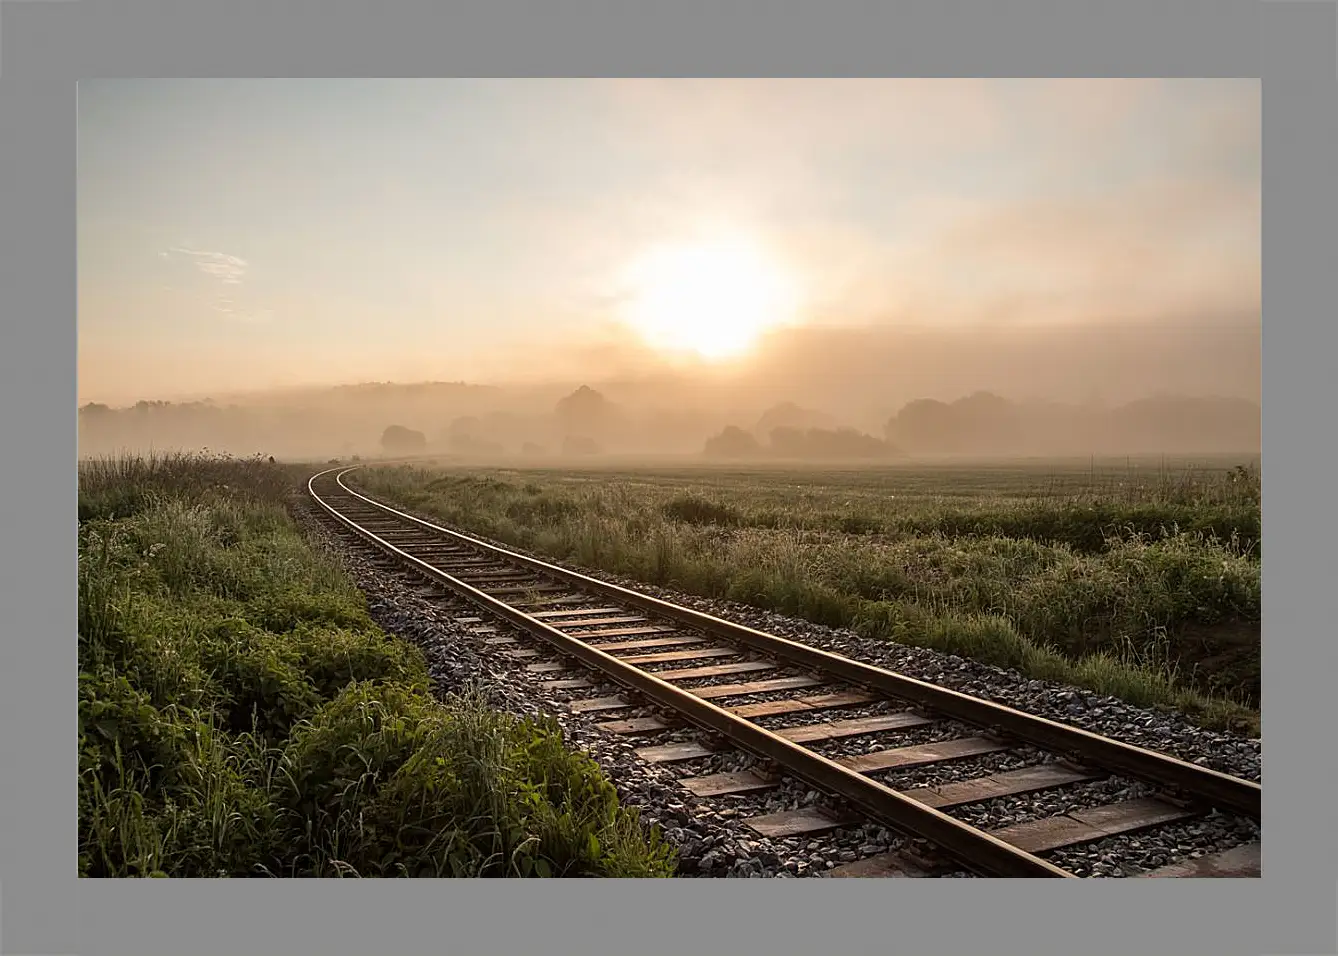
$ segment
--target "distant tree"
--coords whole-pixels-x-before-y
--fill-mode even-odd
[[[792,402],[782,402],[764,412],[752,429],[753,433],[758,436],[768,436],[778,428],[805,430],[812,428],[824,428],[833,427],[837,422],[829,415],[819,411],[803,408]]]
[[[778,456],[790,458],[806,458],[806,445],[804,432],[797,428],[789,427],[779,427],[772,430],[769,435],[770,443],[770,451]]]
[[[1002,397],[986,391],[979,391],[954,402],[952,406],[960,431],[960,443],[968,450],[975,452],[997,452],[1006,451],[1017,446],[1020,428],[1017,409],[1013,403]]]
[[[572,393],[559,400],[555,407],[555,413],[561,425],[575,434],[597,432],[607,424],[613,413],[613,407],[601,393],[583,385]]]
[[[1000,452],[1018,448],[1022,437],[1019,408],[1010,401],[992,393],[980,391],[947,404],[933,399],[919,399],[906,404],[887,424],[885,432],[889,440],[902,444],[914,451],[943,452]]]
[[[381,446],[388,452],[394,454],[406,454],[421,451],[425,448],[427,443],[426,436],[421,432],[397,425],[391,425],[385,429],[381,438]]]
[[[861,459],[884,458],[896,452],[895,448],[885,441],[852,428],[835,429],[810,429],[806,435],[809,457],[820,459]]]
[[[899,450],[889,443],[851,428],[831,429],[812,428],[805,431],[795,428],[777,428],[772,431],[770,451],[780,457],[810,460],[842,460],[883,458],[900,454]]]
[[[453,420],[448,427],[447,434],[449,439],[453,440],[459,438],[473,438],[479,436],[481,422],[476,416],[463,416]]]
[[[894,416],[889,420],[885,428],[885,435],[888,440],[904,446],[914,451],[951,451],[959,442],[957,418],[952,408],[943,402],[932,399],[919,399],[908,403]]]
[[[721,433],[706,440],[703,453],[709,457],[730,459],[756,456],[762,449],[756,438],[751,434],[736,426],[727,426]]]

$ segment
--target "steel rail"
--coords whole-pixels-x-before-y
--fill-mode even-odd
[[[723,736],[756,755],[777,761],[790,773],[827,792],[841,796],[886,825],[913,836],[926,839],[972,871],[987,876],[1077,878],[1060,867],[905,796],[891,788],[797,744],[568,635],[408,553],[347,517],[319,495],[314,486],[317,479],[339,469],[330,469],[312,476],[307,485],[312,498],[359,537],[448,587],[478,607],[502,619],[685,717],[690,723]],[[350,490],[339,480],[346,471],[335,479],[343,490],[384,510],[394,511]]]
[[[335,478],[341,490],[377,508],[574,585],[615,598],[646,611],[777,656],[797,665],[813,668],[978,726],[994,727],[1019,740],[1055,752],[1076,755],[1101,768],[1157,785],[1173,787],[1214,807],[1260,820],[1262,785],[1087,731],[844,657],[640,593],[503,548],[403,512],[349,488],[342,480],[352,467]]]

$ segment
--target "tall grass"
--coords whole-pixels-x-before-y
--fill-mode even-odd
[[[997,475],[968,470],[938,476],[908,469],[826,475],[790,472],[609,474],[586,472],[443,473],[404,465],[357,472],[351,479],[370,493],[431,513],[457,526],[549,556],[710,597],[731,599],[880,637],[928,646],[1151,706],[1175,707],[1211,726],[1258,732],[1260,587],[1259,472],[1249,468],[1154,473],[1144,477],[1011,471]]]
[[[250,501],[274,504],[282,502],[293,486],[289,470],[260,456],[241,458],[200,452],[118,456],[83,459],[79,463],[79,521],[111,517],[129,518],[164,497],[193,501],[243,497]]]
[[[293,486],[286,469],[264,461],[174,456],[87,463],[81,467],[79,549],[80,875],[89,876],[662,876],[673,873],[673,853],[618,798],[592,759],[567,749],[558,726],[494,713],[468,688],[444,703],[433,698],[422,653],[375,627],[360,595],[337,565],[308,546],[283,505]]]

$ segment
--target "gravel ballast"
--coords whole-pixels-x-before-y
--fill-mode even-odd
[[[551,715],[558,721],[569,744],[590,754],[608,775],[626,804],[635,806],[679,848],[682,876],[795,877],[818,875],[841,864],[910,844],[876,825],[850,827],[812,837],[766,839],[742,824],[744,816],[812,805],[833,806],[832,801],[791,780],[770,791],[700,801],[674,782],[688,772],[718,772],[744,769],[756,762],[747,755],[729,751],[685,763],[652,765],[636,757],[637,747],[666,742],[682,735],[620,736],[599,729],[594,724],[653,713],[639,706],[609,714],[570,714],[564,706],[569,700],[620,695],[636,706],[640,701],[614,684],[593,680],[593,687],[568,690],[540,687],[543,680],[583,676],[585,672],[534,674],[524,668],[552,656],[512,660],[503,653],[539,646],[525,637],[506,645],[486,645],[485,639],[511,633],[500,623],[492,633],[476,634],[453,618],[478,612],[448,609],[441,593],[367,558],[318,516],[318,510],[304,497],[297,506],[318,543],[339,556],[368,599],[370,613],[382,628],[422,647],[433,677],[444,692],[480,687],[492,705],[519,716]],[[697,597],[531,555],[588,576],[896,672],[1255,781],[1260,780],[1260,740],[1199,728],[1181,714],[1147,710],[1078,688],[1030,679],[1011,671],[928,649],[861,637],[850,630],[827,627],[732,602]],[[1260,838],[1257,825],[1237,817],[1215,814],[1194,821],[1058,851],[1047,858],[1080,876],[1111,877],[1203,855]],[[1131,781],[1117,779],[970,805],[947,812],[974,825],[993,828],[1099,803],[1142,796],[1146,788]],[[1026,749],[876,776],[896,788],[951,782],[1046,759]],[[833,757],[939,739],[947,721],[926,728],[842,739],[816,748]],[[746,682],[749,675],[728,675],[681,683],[686,687]],[[726,707],[785,695],[779,691],[716,701]],[[841,710],[842,717],[881,712],[882,704]],[[820,718],[791,715],[792,719],[761,723],[790,725]]]
[[[423,585],[377,566],[317,516],[316,510],[304,501],[296,505],[316,543],[339,558],[367,598],[370,615],[383,630],[416,644],[427,657],[430,674],[443,694],[478,688],[492,707],[522,717],[553,716],[569,745],[592,756],[611,780],[624,804],[639,807],[643,820],[660,826],[666,838],[679,850],[681,876],[775,877],[800,875],[786,869],[787,849],[747,829],[737,815],[721,817],[716,809],[676,785],[677,774],[669,767],[646,764],[633,753],[641,743],[596,729],[599,715],[573,715],[564,706],[571,697],[613,696],[620,691],[618,685],[595,683],[594,688],[554,692],[540,687],[538,677],[524,671],[527,661],[510,661],[453,617],[471,612],[450,612],[441,600],[428,597]]]

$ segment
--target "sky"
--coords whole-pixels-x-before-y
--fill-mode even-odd
[[[722,327],[749,313],[758,325],[946,329],[1118,323],[1238,325],[1260,322],[1260,92],[1258,80],[103,80],[79,85],[79,400],[118,403],[300,385],[380,380],[527,380],[588,360],[640,369],[686,359],[672,350],[730,341],[747,353],[754,326],[722,339]],[[747,254],[714,254],[733,243]]]

